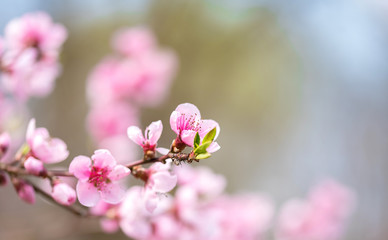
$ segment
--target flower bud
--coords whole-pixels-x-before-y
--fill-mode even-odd
[[[5,155],[9,148],[10,142],[10,135],[6,132],[5,132],[0,135],[0,158]]]
[[[23,180],[14,178],[13,181],[12,181],[19,197],[24,201],[27,203],[32,204],[36,203],[35,202],[35,192],[33,186],[32,186]]]
[[[64,205],[68,206],[74,204],[76,200],[76,195],[75,190],[65,183],[57,183],[59,184],[55,184],[52,191],[52,196],[54,200],[63,205]]]
[[[46,170],[43,164],[40,160],[38,160],[35,158],[30,156],[24,163],[24,166],[27,171],[32,174],[38,176],[45,176],[46,174]]]

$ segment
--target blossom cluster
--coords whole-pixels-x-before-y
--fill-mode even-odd
[[[87,82],[87,92],[89,103],[91,107],[88,117],[88,129],[97,145],[102,148],[110,148],[114,156],[117,157],[119,162],[124,161],[135,152],[129,147],[128,140],[125,135],[126,129],[129,125],[138,125],[140,116],[139,117],[140,107],[154,107],[160,104],[167,96],[171,83],[176,71],[177,63],[176,57],[173,50],[163,49],[158,46],[157,41],[151,30],[143,26],[129,28],[124,28],[118,31],[114,36],[112,40],[112,46],[115,51],[114,55],[106,57],[91,72]]]
[[[89,75],[87,91],[91,110],[88,117],[88,126],[97,146],[92,156],[78,155],[71,160],[68,170],[51,170],[50,165],[65,161],[69,155],[67,144],[59,138],[52,137],[47,129],[42,127],[37,128],[35,119],[30,120],[27,127],[22,130],[25,137],[21,145],[3,127],[13,114],[11,98],[24,102],[31,96],[43,96],[51,91],[59,69],[58,57],[60,48],[66,37],[66,31],[62,25],[54,24],[46,13],[39,12],[26,15],[7,24],[5,37],[0,39],[0,68],[1,72],[0,111],[0,186],[4,186],[10,180],[20,199],[31,204],[35,203],[37,193],[79,216],[99,218],[103,231],[110,233],[121,229],[129,238],[159,240],[180,239],[184,240],[197,239],[212,240],[231,239],[267,239],[271,229],[276,240],[336,240],[340,238],[355,202],[352,190],[332,180],[324,181],[312,190],[306,199],[293,199],[285,203],[277,215],[275,211],[275,204],[266,193],[248,193],[237,195],[225,194],[226,178],[205,167],[191,167],[191,163],[208,159],[221,148],[217,141],[221,128],[215,120],[203,119],[199,110],[193,103],[182,103],[170,115],[169,126],[176,135],[167,149],[159,145],[159,141],[164,129],[162,120],[152,122],[144,131],[139,127],[140,107],[156,106],[167,96],[170,84],[176,69],[176,57],[171,51],[159,49],[155,38],[149,29],[142,27],[120,30],[113,39],[112,44],[118,55],[104,59]],[[126,180],[131,176],[139,180],[141,185],[128,185]],[[134,161],[135,150],[133,146],[142,151],[141,160]],[[33,180],[40,179],[50,187],[44,187]],[[76,185],[69,183],[66,178],[76,179]],[[16,145],[17,152],[11,151]]]
[[[24,101],[33,96],[46,96],[51,92],[54,86],[54,82],[61,70],[61,66],[58,62],[59,52],[63,43],[67,37],[67,30],[60,24],[53,23],[51,17],[43,12],[25,14],[22,17],[11,20],[6,27],[4,37],[0,37],[0,79],[2,90],[13,95],[17,100]]]

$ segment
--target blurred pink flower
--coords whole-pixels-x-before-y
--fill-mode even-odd
[[[99,142],[107,138],[119,135],[123,135],[125,136],[128,126],[138,124],[138,111],[130,105],[121,102],[117,102],[113,104],[97,106],[92,109],[88,116],[88,126],[89,130],[93,135],[98,142]]]
[[[154,49],[157,45],[155,37],[152,32],[148,28],[141,26],[136,27],[121,29],[114,35],[112,42],[113,48],[120,53],[126,55],[131,56],[143,54]]]
[[[179,139],[189,146],[193,147],[194,138],[197,132],[199,133],[201,139],[210,131],[214,128],[216,128],[216,135],[213,142],[207,149],[208,152],[212,153],[221,149],[217,142],[215,142],[219,134],[220,128],[217,122],[213,120],[201,120],[201,115],[198,109],[195,105],[189,103],[179,104],[175,111],[173,111],[170,117],[170,124],[173,131],[178,135]]]
[[[38,159],[44,163],[56,163],[60,162],[64,160],[68,157],[69,153],[66,145],[61,139],[57,138],[51,138],[47,129],[45,128],[35,128],[35,119],[31,119],[28,126],[27,130],[26,139],[29,146],[31,150],[31,154],[37,159]]]
[[[78,181],[76,189],[79,201],[82,204],[89,207],[96,205],[100,198],[108,203],[115,204],[119,203],[123,199],[125,192],[120,183],[119,180],[130,174],[130,170],[122,165],[118,165],[109,151],[104,149],[96,150],[91,159],[85,156],[79,156],[74,158],[69,167],[69,171],[74,174]]]
[[[7,152],[9,148],[10,144],[11,141],[10,136],[7,132],[2,132],[4,133],[0,134],[0,161],[2,158]]]
[[[116,232],[119,228],[119,224],[120,218],[118,210],[120,206],[120,204],[110,204],[100,200],[97,204],[90,209],[91,214],[102,217],[100,220],[100,224],[103,231],[107,233],[111,233]]]
[[[160,199],[159,195],[164,194],[172,190],[176,186],[177,180],[177,175],[170,173],[170,164],[168,163],[165,164],[157,162],[152,165],[151,167],[146,170],[147,174],[147,178],[145,186],[145,191],[144,193],[146,209],[150,212],[153,212],[157,206]]]
[[[52,194],[51,194],[54,200],[63,205],[68,206],[74,204],[76,200],[76,194],[73,188],[68,185],[69,184],[63,183],[58,183],[54,185],[52,190]]]
[[[53,23],[51,17],[47,14],[43,12],[38,12],[34,13],[29,13],[22,16],[22,17],[11,20],[7,25],[5,29],[5,39],[7,43],[7,47],[12,51],[21,51],[27,48],[33,47],[39,49],[40,55],[44,56],[53,54],[55,55],[67,37],[67,32],[63,25]]]
[[[279,220],[276,233],[278,239],[285,240],[335,240],[340,239],[346,223],[346,221],[349,216],[354,205],[354,195],[352,191],[344,186],[332,180],[326,180],[311,191],[308,199],[292,199],[285,203],[280,212]]]

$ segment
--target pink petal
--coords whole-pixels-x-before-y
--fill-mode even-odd
[[[104,232],[108,233],[112,233],[116,232],[119,228],[119,225],[117,221],[115,220],[107,219],[104,219],[100,220],[100,225]]]
[[[93,165],[100,168],[108,167],[108,169],[112,169],[115,167],[116,163],[116,161],[112,155],[108,150],[104,149],[100,149],[95,151],[92,157],[91,157],[93,161]]]
[[[194,139],[196,134],[196,132],[192,130],[184,130],[182,131],[180,136],[182,141],[189,146],[193,146]]]
[[[126,167],[122,165],[116,165],[109,175],[108,176],[109,179],[115,181],[120,179],[130,174],[131,170]]]
[[[153,185],[152,188],[155,192],[166,193],[170,191],[176,186],[177,180],[177,176],[175,175],[173,175],[166,171],[162,172],[159,172],[152,174]]]
[[[145,192],[144,198],[145,204],[145,208],[151,213],[153,213],[157,206],[159,201],[159,196],[153,191],[149,189],[148,188]]]
[[[145,137],[150,141],[148,142],[152,145],[156,145],[161,135],[163,130],[163,126],[161,120],[153,122],[146,128],[145,133],[146,131],[146,135]],[[148,137],[147,135],[148,132]]]
[[[101,192],[101,196],[104,201],[111,204],[115,204],[120,203],[123,199],[125,194],[125,190],[117,183],[109,183]]]
[[[77,193],[79,201],[82,205],[89,207],[92,207],[97,204],[100,198],[100,195],[97,189],[97,188],[94,187],[94,185],[87,182],[84,182],[78,181],[76,188]]]
[[[74,158],[69,167],[69,172],[74,174],[75,177],[82,181],[87,181],[89,178],[91,173],[90,170],[91,164],[91,160],[89,157],[83,156],[78,156]]]
[[[175,111],[176,111],[183,115],[190,116],[196,116],[196,118],[201,119],[201,117],[200,112],[196,106],[190,103],[186,103],[178,105]]]
[[[144,137],[141,130],[137,127],[136,126],[132,126],[127,129],[127,134],[130,139],[134,142],[141,146],[143,146],[145,141]]]
[[[201,130],[199,132],[200,137],[202,138],[209,132],[214,128],[216,128],[216,134],[214,140],[217,139],[218,136],[220,132],[220,128],[218,123],[216,121],[212,120],[202,120],[201,123]]]
[[[30,120],[27,128],[26,137],[27,142],[30,146],[32,145],[32,141],[36,126],[36,122],[34,118]]]
[[[150,237],[152,233],[152,228],[150,223],[146,220],[141,218],[134,221],[133,219],[128,219],[124,218],[120,223],[120,226],[123,232],[128,236],[135,239],[150,239]]]
[[[176,111],[173,111],[170,117],[170,126],[173,131],[177,134],[179,134],[178,126],[177,125],[177,121],[180,116],[180,113]]]
[[[171,150],[166,148],[160,147],[155,149],[157,150],[156,151],[161,154],[163,155],[167,155],[170,151]]]
[[[207,149],[207,150],[209,153],[213,153],[217,151],[221,148],[219,144],[216,142],[212,142],[208,148]]]

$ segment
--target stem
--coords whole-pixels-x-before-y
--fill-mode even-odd
[[[83,211],[73,206],[67,206],[60,204],[53,199],[51,195],[47,193],[43,190],[37,186],[33,183],[27,180],[25,180],[26,182],[32,186],[37,193],[41,195],[48,200],[58,206],[72,213],[77,216],[84,217],[95,217],[91,215],[86,211]]]
[[[146,160],[139,160],[134,162],[127,165],[125,166],[128,168],[132,170],[132,168],[136,166],[150,163],[161,162],[165,162],[166,159],[170,158],[174,160],[183,161],[189,160],[189,154],[181,153],[171,153],[171,152],[158,158],[153,158]]]

